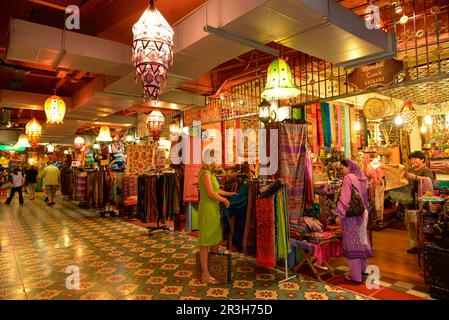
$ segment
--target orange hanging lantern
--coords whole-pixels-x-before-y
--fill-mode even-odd
[[[39,141],[42,133],[42,128],[36,118],[33,118],[33,119],[29,121],[25,128],[25,132],[31,145],[34,149]]]
[[[165,118],[163,114],[159,111],[157,110],[153,110],[148,117],[146,122],[154,141],[158,141],[159,140],[162,129],[165,122]]]
[[[47,123],[63,123],[64,116],[66,111],[66,106],[64,100],[59,97],[55,95],[53,95],[46,100],[45,105],[45,111],[47,119]]]

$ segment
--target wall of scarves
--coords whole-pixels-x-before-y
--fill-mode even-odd
[[[308,140],[314,154],[319,155],[320,149],[328,150],[333,146],[340,149],[343,148],[347,159],[357,155],[359,149],[364,148],[368,145],[368,132],[366,119],[362,110],[357,109],[353,105],[336,103],[320,103],[305,106],[306,120],[311,123],[308,129]],[[361,130],[358,132],[354,130],[354,125],[357,120],[361,123]]]
[[[182,198],[181,194],[182,190],[182,182],[179,178],[181,176],[174,174],[150,175],[141,175],[138,179],[138,199],[137,216],[145,222],[158,222],[165,223],[166,220],[173,220],[181,213],[182,207]]]

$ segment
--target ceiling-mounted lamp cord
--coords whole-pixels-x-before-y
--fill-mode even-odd
[[[155,9],[154,2],[154,0],[150,0],[150,9],[153,10]]]
[[[209,1],[205,0],[205,25],[208,26],[208,17],[207,2]]]

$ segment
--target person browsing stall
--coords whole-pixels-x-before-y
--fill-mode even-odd
[[[208,258],[209,252],[214,253],[218,252],[219,243],[222,241],[222,231],[220,210],[219,203],[223,203],[228,209],[230,206],[230,201],[223,197],[229,197],[236,194],[220,190],[214,171],[217,167],[217,163],[214,150],[209,150],[205,152],[203,159],[203,165],[198,175],[200,196],[198,211],[199,244],[200,248],[201,282],[209,284],[216,284],[217,280],[211,276],[208,266]]]
[[[408,169],[407,177],[412,185],[411,191],[411,195],[414,200],[414,203],[408,206],[408,209],[405,215],[405,224],[409,233],[409,237],[411,248],[407,250],[408,253],[413,254],[417,254],[418,252],[416,241],[417,239],[416,220],[413,216],[413,212],[417,211],[417,201],[416,197],[418,193],[419,188],[419,184],[426,178],[430,179],[432,185],[430,188],[434,187],[435,181],[434,175],[431,169],[426,166],[425,160],[426,158],[424,152],[420,151],[415,151],[409,154],[410,167]]]

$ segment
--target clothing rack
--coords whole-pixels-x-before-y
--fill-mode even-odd
[[[285,272],[285,278],[277,282],[280,284],[291,280],[296,278],[298,276],[294,275],[289,276],[288,258],[287,256],[284,260]],[[272,179],[272,181],[277,182],[279,181],[280,183],[280,188],[276,189],[275,193],[282,189],[285,189],[285,191],[287,187],[285,183],[283,183],[282,179]],[[270,194],[270,195],[266,197],[266,198],[275,196],[273,195],[275,194]],[[268,189],[266,192],[269,191]]]
[[[156,227],[147,227],[148,233],[149,231],[148,235],[151,236],[153,235],[153,232],[160,230],[164,232],[165,233],[169,233],[170,231],[170,229],[165,225],[160,225],[161,219],[161,214],[158,213],[157,221],[156,224],[157,224]],[[153,169],[148,171],[143,175],[150,176],[155,176],[157,177],[167,175],[172,175],[176,173],[172,172],[158,172]]]

